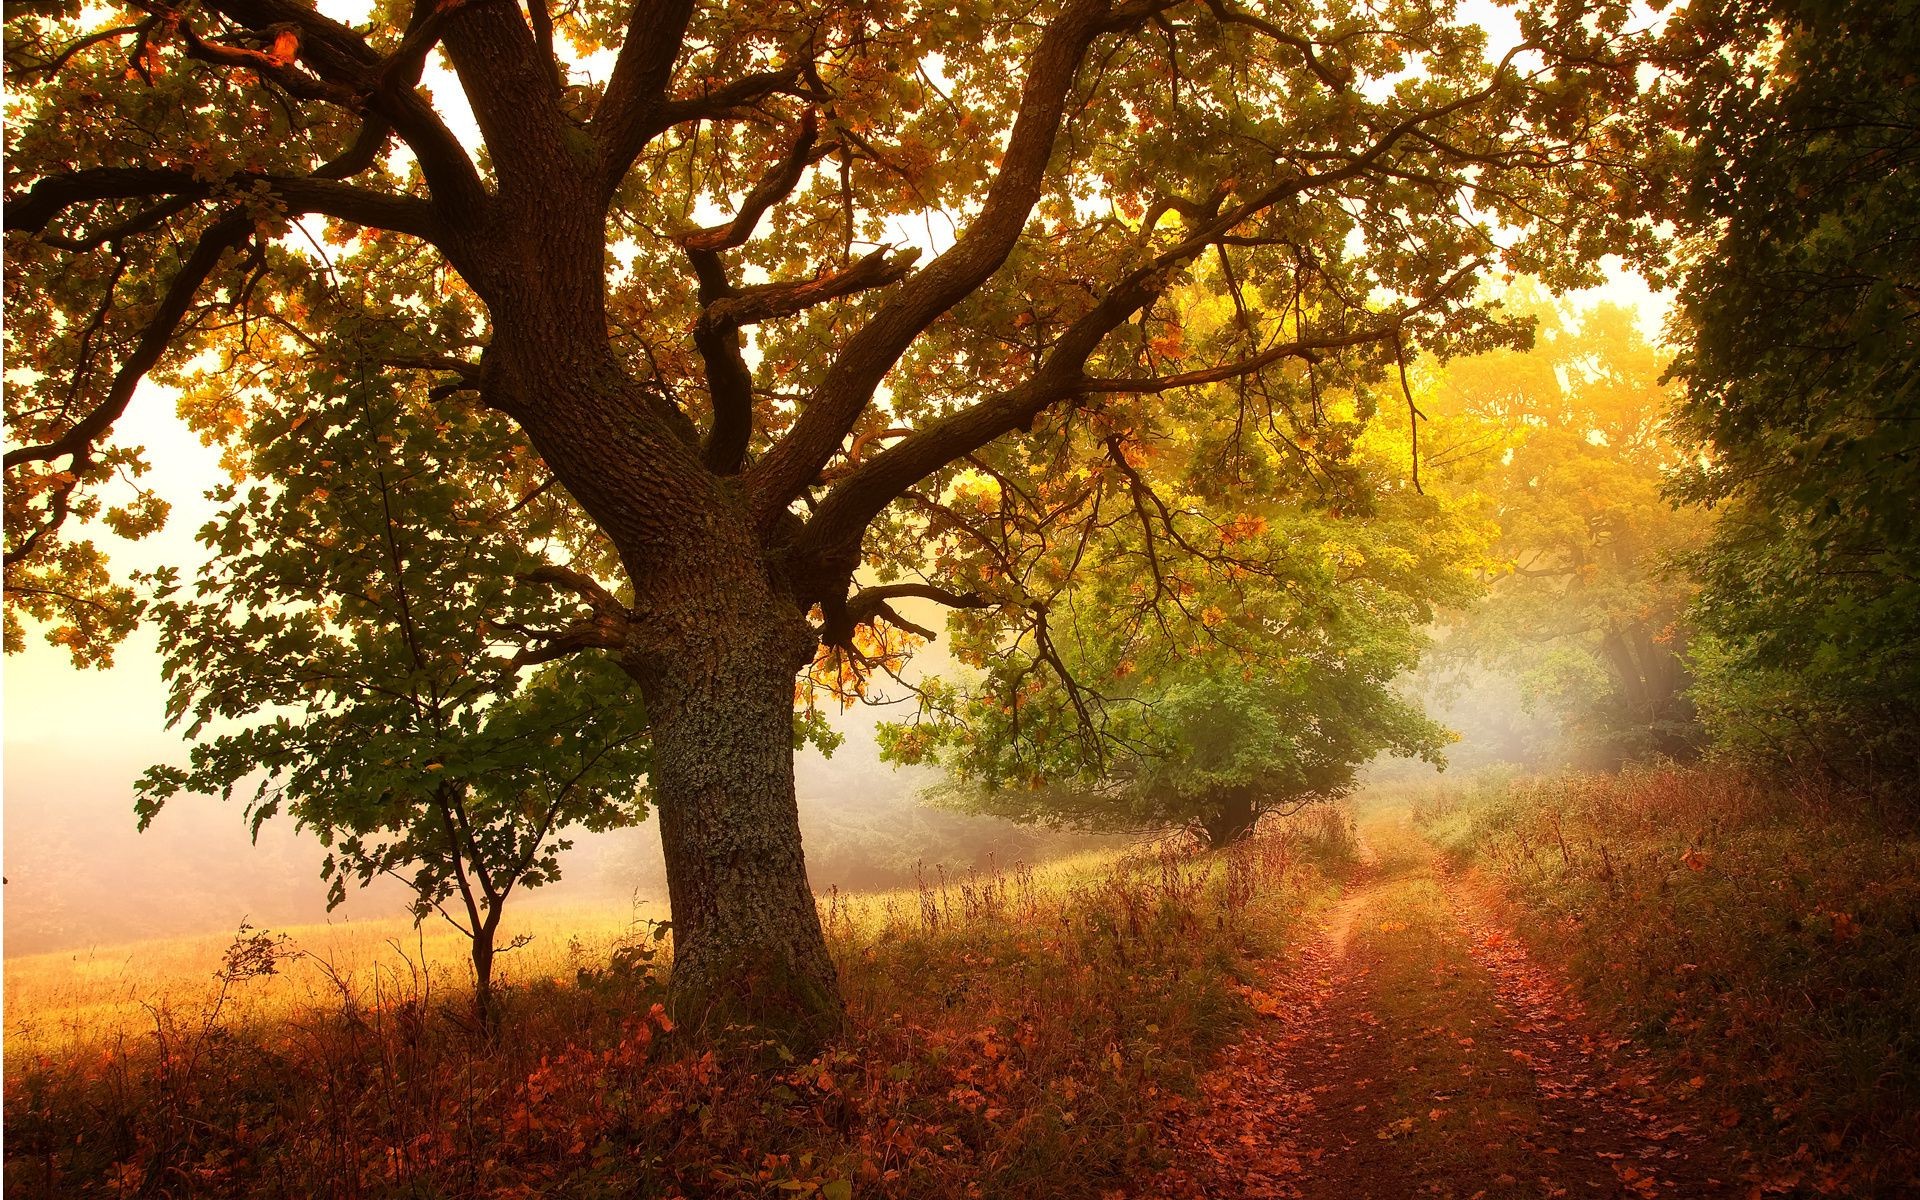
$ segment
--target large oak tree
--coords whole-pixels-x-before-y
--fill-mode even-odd
[[[1499,318],[1471,302],[1480,272],[1505,266],[1567,284],[1622,237],[1604,200],[1630,137],[1613,115],[1636,88],[1627,5],[1565,0],[1517,14],[1523,44],[1501,55],[1444,0],[1063,0],[1029,4],[806,0],[379,3],[350,21],[291,0],[124,0],[89,6],[30,0],[7,9],[12,101],[5,218],[10,256],[6,570],[10,597],[87,655],[125,628],[115,584],[68,518],[90,512],[135,455],[110,435],[146,375],[196,383],[195,420],[283,418],[300,403],[277,366],[330,336],[295,286],[317,263],[389,328],[387,370],[428,373],[441,401],[503,412],[617,552],[621,590],[575,588],[582,616],[643,692],[673,911],[677,1002],[815,1034],[838,1023],[840,1005],[801,858],[790,761],[795,674],[826,647],[850,649],[905,596],[999,604],[916,555],[911,531],[977,451],[1108,411],[1124,414],[1227,380],[1249,436],[1305,394],[1302,370],[1340,359],[1365,372],[1420,349],[1493,340]],[[1181,288],[1203,261],[1240,318],[1184,339]],[[859,586],[871,558],[900,573],[891,584]],[[157,519],[149,502],[121,520],[133,532]]]

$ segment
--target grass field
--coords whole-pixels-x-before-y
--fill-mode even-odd
[[[8,1059],[67,1052],[153,1031],[155,1020],[206,1012],[223,994],[219,971],[238,930],[6,958],[5,1054]],[[421,995],[442,1000],[470,992],[472,978],[467,937],[437,916],[419,924],[404,916],[258,929],[278,943],[276,972],[225,989],[221,1019],[245,1025],[339,1006],[348,995],[360,1007],[379,1007],[385,997]],[[668,917],[665,904],[635,901],[624,907],[567,905],[542,896],[512,907],[498,937],[503,947],[524,936],[526,943],[496,960],[495,985],[511,992],[605,968],[612,949]],[[980,874],[931,866],[924,873],[926,887],[847,895],[834,891],[822,898],[823,912],[840,925],[843,937],[921,920],[923,890],[950,911],[985,883]],[[1052,893],[1110,870],[1121,850],[1073,854],[1017,873],[1035,887]]]
[[[660,960],[616,951],[653,946],[644,913],[526,912],[519,927],[536,940],[507,958],[500,1028],[489,1037],[466,1014],[458,935],[378,923],[288,932],[272,975],[217,982],[225,938],[191,939],[10,963],[5,1182],[9,1197],[119,1197],[187,1192],[207,1197],[596,1196],[883,1196],[1099,1197],[1158,1168],[1167,1097],[1191,1092],[1212,1053],[1254,1017],[1241,988],[1251,963],[1275,950],[1331,892],[1351,847],[1345,814],[1326,811],[1273,828],[1228,854],[1085,855],[1038,871],[930,872],[914,890],[820,900],[852,1027],[828,1052],[807,1061],[717,1030],[690,1030],[665,1013]]]
[[[151,1030],[157,1009],[177,1014],[203,1010],[222,992],[218,973],[236,930],[5,959],[6,1057],[47,1053]],[[286,939],[277,973],[228,990],[225,1017],[236,1021],[269,1020],[291,1012],[337,1004],[344,986],[368,1004],[396,988],[451,996],[470,989],[471,973],[466,936],[436,917],[417,926],[409,917],[398,917],[258,930]],[[600,954],[639,921],[666,916],[663,905],[635,906],[631,911],[529,904],[503,927],[501,943],[519,934],[532,941],[500,959],[496,971],[508,986],[571,976],[583,955]]]

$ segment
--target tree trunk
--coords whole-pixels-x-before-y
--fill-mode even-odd
[[[1235,789],[1218,792],[1213,802],[1201,817],[1201,827],[1207,839],[1209,849],[1218,850],[1239,842],[1250,836],[1260,816],[1251,792],[1243,789]]]
[[[803,1057],[843,1026],[844,1010],[805,872],[794,787],[792,727],[796,674],[819,642],[774,566],[733,482],[716,478],[670,424],[649,415],[665,402],[631,383],[602,341],[569,347],[569,334],[605,326],[588,322],[519,328],[489,348],[496,386],[555,474],[615,545],[635,590],[624,664],[640,685],[652,739],[650,779],[667,869],[674,947],[670,994],[676,1018],[694,1028],[751,1027]]]
[[[1651,749],[1682,762],[1697,756],[1697,748],[1685,732],[1693,719],[1691,704],[1684,692],[1689,682],[1684,660],[1671,647],[1655,642],[1649,625],[1640,621],[1620,630],[1608,631],[1600,647],[1627,718],[1643,733]],[[1607,770],[1619,769],[1625,756],[1614,746]]]
[[[482,1030],[490,1031],[493,1027],[496,1016],[491,980],[495,951],[496,922],[491,920],[474,927],[471,949],[471,957],[475,975],[473,1001],[475,1018]]]
[[[803,1058],[844,1025],[844,1011],[803,860],[793,773],[794,642],[764,618],[749,627],[728,623],[701,630],[704,644],[667,657],[645,688],[653,742],[652,788],[655,793],[668,877],[674,946],[671,991],[676,1019],[717,1033],[741,1025],[774,1037]]]

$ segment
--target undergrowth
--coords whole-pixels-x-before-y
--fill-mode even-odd
[[[1670,1082],[1748,1149],[1754,1193],[1920,1195],[1920,839],[1908,823],[1825,785],[1764,780],[1718,770],[1661,769],[1606,776],[1493,782],[1424,800],[1416,811],[1428,834],[1453,857],[1496,881],[1524,938],[1570,968],[1591,1005],[1633,1034],[1667,1049],[1677,1067]]]
[[[779,1046],[720,1051],[731,1041],[676,1025],[664,1008],[662,943],[643,925],[616,946],[582,948],[575,978],[509,990],[499,1030],[488,1037],[424,973],[367,995],[343,981],[336,1003],[259,1023],[231,1020],[219,1000],[189,1012],[155,1008],[148,1031],[8,1059],[4,1180],[9,1197],[523,1197],[1094,1197],[1158,1165],[1157,1126],[1169,1093],[1192,1091],[1198,1066],[1251,1015],[1234,984],[1321,895],[1349,852],[1344,815],[1328,812],[1272,829],[1235,851],[1201,857],[1168,846],[1064,883],[1040,883],[1027,870],[924,878],[918,890],[866,903],[826,897],[821,908],[851,1012],[851,1032],[817,1059],[783,1062]],[[296,946],[247,932],[222,966],[222,996],[245,988]]]

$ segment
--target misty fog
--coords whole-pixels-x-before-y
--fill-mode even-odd
[[[131,784],[148,765],[184,758],[185,745],[168,732],[104,742],[86,729],[84,694],[136,686],[134,654],[109,673],[69,677],[84,697],[57,729],[42,729],[25,714],[11,713],[5,777],[5,953],[19,955],[232,929],[244,918],[265,927],[404,915],[411,894],[398,880],[380,880],[328,914],[320,843],[283,814],[262,826],[257,844],[250,844],[241,804],[188,796],[169,803],[146,833],[135,831]],[[830,718],[846,740],[829,759],[810,747],[796,756],[797,788],[811,876],[816,889],[869,890],[911,883],[918,863],[952,869],[1039,860],[1103,840],[1024,827],[1000,819],[945,811],[916,799],[934,776],[928,769],[896,769],[878,760],[873,724],[911,711],[904,706],[861,707]],[[554,903],[623,906],[635,899],[665,903],[665,877],[657,830],[651,819],[633,828],[598,834],[575,831],[560,883],[514,897],[516,911]]]
[[[328,914],[319,841],[283,815],[267,822],[251,845],[240,805],[197,796],[171,802],[144,834],[134,827],[131,784],[148,765],[182,757],[184,744],[167,732],[103,742],[86,731],[84,694],[141,686],[131,660],[104,674],[67,676],[83,694],[57,729],[13,713],[5,775],[5,953],[22,955],[232,929],[244,918],[265,927],[404,915],[411,894],[396,880],[377,881]],[[996,818],[948,811],[920,799],[938,775],[928,768],[897,769],[879,760],[873,734],[874,724],[912,711],[905,704],[858,707],[829,719],[846,740],[830,758],[810,747],[796,755],[797,789],[810,873],[815,889],[871,890],[912,884],[918,867],[956,870],[1037,861],[1114,840],[1023,826]],[[1515,681],[1487,670],[1423,673],[1406,684],[1462,739],[1448,751],[1449,771],[1457,775],[1504,762],[1537,768],[1561,757],[1553,719],[1530,713]],[[665,904],[665,876],[656,826],[650,819],[637,827],[598,834],[575,831],[560,883],[515,897],[519,912],[550,904],[624,906],[634,900]],[[1433,777],[1425,763],[1381,759],[1364,776],[1375,784]]]

